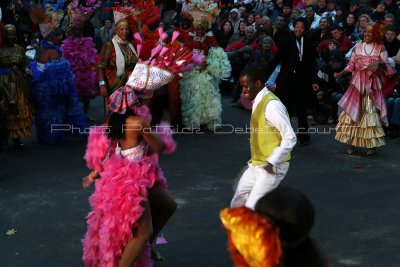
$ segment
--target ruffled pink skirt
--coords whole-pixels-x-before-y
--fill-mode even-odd
[[[112,155],[104,164],[104,169],[100,172],[101,178],[96,181],[96,187],[95,191],[89,200],[93,210],[88,214],[87,219],[88,229],[83,241],[83,259],[85,266],[98,267],[114,267],[118,265],[125,247],[129,241],[133,238],[132,230],[136,227],[137,222],[143,213],[144,209],[141,205],[141,202],[147,201],[148,194],[148,190],[153,187],[156,182],[165,187],[166,181],[164,176],[158,165],[158,159],[157,155],[148,156],[138,161],[128,161],[116,155]],[[148,244],[141,256],[134,266],[149,267],[153,265],[150,256],[150,245]]]

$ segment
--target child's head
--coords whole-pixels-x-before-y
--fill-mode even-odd
[[[339,44],[338,43],[335,39],[331,39],[328,44],[328,49],[330,52],[338,48]]]
[[[342,68],[344,58],[343,57],[342,53],[337,49],[333,49],[335,50],[330,51],[329,56],[329,66],[330,64],[335,72],[340,71],[341,66]]]
[[[273,40],[270,36],[266,35],[267,36],[264,36],[261,40],[262,49],[268,51],[272,49],[273,44]]]

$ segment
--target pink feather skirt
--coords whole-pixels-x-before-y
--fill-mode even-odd
[[[141,203],[147,201],[148,194],[148,190],[153,187],[156,182],[166,187],[166,180],[161,170],[158,165],[158,155],[148,156],[138,161],[129,161],[124,159],[117,155],[113,154],[103,165],[103,169],[100,173],[101,178],[96,181],[96,188],[89,200],[92,210],[87,217],[88,230],[83,240],[83,259],[85,266],[98,267],[117,267],[126,244],[133,238],[132,230],[136,227],[138,221],[142,215],[144,210]],[[148,267],[153,265],[150,256],[150,246],[148,243],[139,260],[133,266]]]

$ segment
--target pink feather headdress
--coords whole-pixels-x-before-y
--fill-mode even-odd
[[[174,31],[170,45],[164,43],[164,42],[168,36],[164,33],[162,28],[159,28],[158,34],[159,32],[160,39],[157,46],[152,49],[150,58],[146,59],[140,59],[140,53],[142,49],[142,39],[139,33],[135,33],[134,37],[139,43],[136,48],[139,58],[139,60],[131,74],[125,86],[114,92],[110,97],[111,102],[109,106],[110,110],[121,114],[126,112],[126,107],[133,107],[138,103],[140,98],[150,98],[154,90],[156,90],[172,81],[175,76],[182,75],[182,72],[190,70],[186,67],[193,59],[192,51],[176,42],[175,42],[180,33]]]

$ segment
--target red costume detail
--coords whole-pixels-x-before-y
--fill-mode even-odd
[[[184,45],[187,47],[191,49],[191,50],[195,50],[202,51],[206,57],[208,54],[209,48],[214,47],[218,47],[218,44],[215,38],[211,36],[207,36],[199,38],[204,40],[200,41],[202,40],[193,40],[199,37],[193,37]]]

